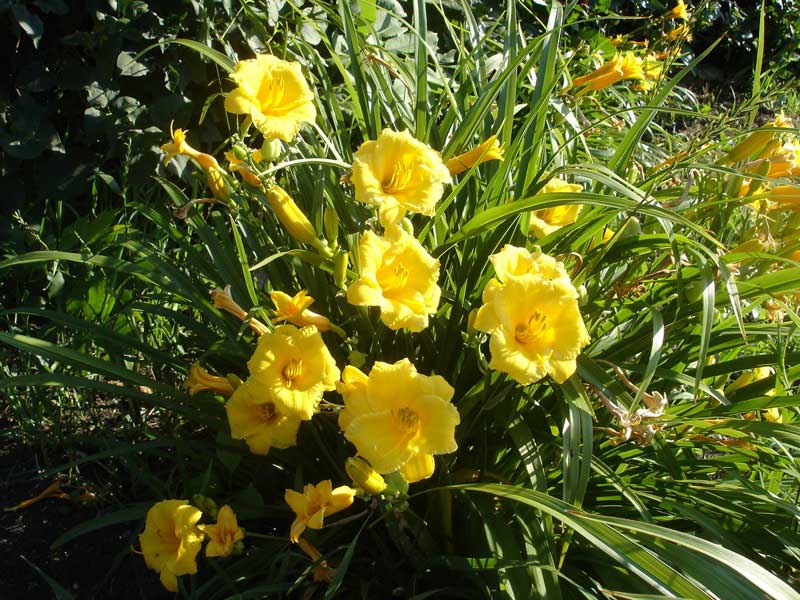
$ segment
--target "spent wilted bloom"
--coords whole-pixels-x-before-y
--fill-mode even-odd
[[[200,550],[204,535],[196,526],[202,515],[200,510],[188,504],[187,500],[164,500],[151,507],[147,513],[145,529],[139,536],[142,554],[148,567],[160,573],[160,581],[168,591],[177,592],[177,576],[197,573],[196,557]]]
[[[369,494],[378,494],[384,491],[387,486],[386,482],[379,472],[374,470],[371,465],[361,457],[356,456],[348,458],[345,463],[345,470],[353,482],[356,488],[363,490]]]
[[[296,415],[286,414],[279,409],[268,388],[252,378],[249,379],[239,386],[225,405],[232,438],[244,440],[253,454],[266,455],[271,448],[284,449],[295,445],[297,433],[302,419]]]
[[[258,335],[262,335],[270,330],[266,326],[255,318],[248,316],[247,312],[233,299],[230,285],[226,285],[224,289],[215,288],[211,293],[212,302],[214,307],[225,311],[243,321],[247,321],[248,326]]]
[[[328,318],[322,315],[316,313],[308,309],[310,305],[314,302],[314,298],[308,295],[307,290],[302,290],[293,296],[290,296],[284,292],[280,291],[274,291],[270,293],[270,297],[276,308],[276,312],[272,322],[278,323],[286,321],[300,327],[311,325],[315,325],[320,332],[331,330],[333,326]]]
[[[583,206],[578,204],[570,204],[535,210],[531,212],[529,229],[532,234],[538,238],[544,237],[564,226],[574,224]],[[578,184],[571,184],[558,178],[552,178],[538,193],[574,193],[583,191],[583,187]]]
[[[339,425],[345,436],[356,448],[359,455],[368,461],[377,472],[385,474],[400,470],[405,477],[408,472],[412,477],[411,482],[428,477],[433,473],[433,455],[450,453],[456,451],[455,428],[461,420],[458,411],[451,401],[454,390],[443,377],[421,375],[407,358],[393,364],[377,361],[368,375],[352,365],[344,369],[341,383],[336,384],[345,401],[345,408],[339,413]],[[411,462],[410,468],[404,471],[404,467]]]
[[[313,122],[316,117],[316,110],[313,103],[314,96],[303,74],[299,63],[284,60],[268,54],[262,54],[253,59],[238,62],[231,77],[239,86],[226,96],[224,105],[227,112],[248,115],[266,140],[280,139],[289,143],[295,138],[304,122]]]
[[[589,91],[601,90],[625,79],[637,79],[641,80],[645,78],[642,66],[642,59],[630,52],[616,54],[593,72],[573,80],[573,87],[585,86],[578,94],[583,94]]]
[[[433,217],[436,204],[443,195],[444,185],[452,181],[448,168],[442,161],[440,153],[424,143],[415,139],[407,130],[400,132],[384,129],[376,140],[364,142],[354,156],[351,179],[355,193],[355,200],[379,208],[381,225],[388,228],[396,224],[409,212]]]
[[[504,149],[499,143],[496,135],[492,135],[479,145],[462,154],[456,156],[448,160],[446,164],[450,175],[455,175],[463,172],[471,168],[476,164],[480,164],[487,161],[494,160],[504,161]]]
[[[532,255],[523,249],[506,246],[500,254],[492,257],[498,277],[487,284],[483,293],[483,303],[478,312],[474,325],[476,329],[490,334],[491,368],[507,373],[518,383],[525,385],[536,382],[549,374],[557,383],[562,383],[576,371],[576,357],[590,340],[578,307],[578,294],[562,265],[545,254]]]
[[[212,525],[199,525],[200,529],[205,533],[208,538],[205,554],[208,557],[225,557],[229,556],[233,553],[235,544],[243,539],[245,535],[244,531],[238,524],[237,518],[234,512],[230,506],[224,505],[218,511],[216,524]]]
[[[684,23],[677,26],[664,34],[664,38],[668,41],[692,41],[692,34],[691,29],[688,23]]]
[[[290,325],[279,325],[275,330],[260,337],[256,350],[248,362],[248,367],[251,375],[247,382],[261,386],[275,404],[275,408],[279,413],[307,420],[311,418],[322,398],[323,393],[334,389],[340,373],[317,328],[312,325],[300,328]]]
[[[190,395],[193,396],[202,391],[212,391],[229,397],[235,391],[228,378],[212,375],[202,368],[198,362],[195,362],[190,369],[189,374],[182,387],[188,390]]]
[[[340,486],[333,489],[331,480],[324,480],[315,485],[306,483],[302,494],[290,489],[285,490],[284,499],[294,512],[296,517],[291,526],[290,539],[296,544],[306,527],[313,529],[320,529],[323,525],[323,519],[339,512],[351,506],[355,495],[356,491],[348,486]]]
[[[686,21],[689,20],[689,15],[688,10],[683,0],[678,0],[676,5],[673,7],[663,15],[663,19],[677,19]]]
[[[241,157],[237,156],[237,150],[223,153],[225,157],[229,162],[228,169],[233,173],[238,173],[243,180],[251,186],[257,188],[262,186],[262,182],[258,175],[251,170],[247,162]],[[257,164],[264,161],[261,149],[252,151],[250,155],[253,162]]]
[[[379,306],[381,311],[381,319],[391,330],[406,328],[413,332],[419,332],[428,326],[429,315],[435,313],[438,308],[441,292],[437,283],[439,272],[439,261],[430,256],[418,240],[398,226],[387,231],[385,236],[379,236],[369,230],[362,234],[358,249],[360,277],[347,288],[347,301],[356,306]]]
[[[181,129],[171,130],[172,141],[164,144],[159,148],[167,154],[164,160],[166,166],[176,155],[183,155],[194,159],[206,173],[207,183],[215,198],[226,203],[230,201],[230,193],[225,178],[227,174],[214,157],[208,154],[199,151],[190,146],[186,140],[187,131]]]

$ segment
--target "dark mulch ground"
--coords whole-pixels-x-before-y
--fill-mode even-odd
[[[63,533],[78,525],[115,509],[103,497],[102,478],[92,477],[93,483],[74,479],[66,481],[65,490],[80,492],[85,485],[98,496],[93,502],[80,502],[58,499],[47,499],[15,512],[0,511],[0,563],[3,567],[3,598],[21,598],[34,599],[55,597],[54,591],[31,564],[37,567],[77,599],[130,599],[171,597],[159,584],[157,573],[146,570],[142,558],[131,551],[131,544],[136,545],[140,520],[111,526],[87,534],[56,548],[50,546]],[[38,494],[54,480],[52,476],[44,478],[38,475],[45,468],[65,462],[63,457],[49,456],[46,465],[40,450],[28,447],[0,448],[0,507],[7,508]]]

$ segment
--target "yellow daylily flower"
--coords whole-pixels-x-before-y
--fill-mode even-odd
[[[339,486],[333,490],[331,480],[324,480],[315,485],[306,483],[302,494],[290,489],[286,489],[284,498],[295,513],[296,517],[291,526],[290,535],[291,542],[298,543],[299,539],[306,527],[313,529],[321,529],[324,517],[333,515],[351,506],[356,493],[354,489],[347,486]]]
[[[248,362],[251,377],[247,380],[259,383],[274,402],[277,411],[288,416],[294,416],[304,420],[310,419],[322,398],[323,393],[334,389],[340,373],[317,328],[313,326],[307,326],[299,329],[291,325],[280,325],[272,332],[260,336],[256,350]]]
[[[666,32],[664,36],[667,41],[692,41],[692,34],[691,29],[688,23],[684,23]]]
[[[500,257],[493,260],[498,279],[492,279],[486,286],[483,293],[483,303],[478,312],[474,325],[476,329],[490,334],[491,368],[507,373],[520,384],[525,385],[535,382],[550,374],[557,383],[562,383],[576,371],[576,357],[590,340],[578,307],[578,293],[566,273],[562,264],[545,255],[538,256],[539,261],[549,268],[538,270],[526,267],[532,260],[509,261],[508,257],[525,259],[527,252],[506,245]],[[513,273],[508,270],[509,264],[514,267]]]
[[[689,20],[689,15],[688,10],[683,0],[678,0],[676,6],[673,7],[663,15],[663,19],[677,19],[686,21]]]
[[[558,206],[531,211],[529,231],[538,238],[544,237],[564,226],[575,223],[581,209],[581,204]],[[583,191],[583,187],[578,184],[571,184],[558,178],[552,178],[538,193],[574,193]]]
[[[429,315],[435,313],[438,308],[441,292],[437,283],[439,272],[439,261],[430,256],[418,240],[398,227],[393,227],[382,237],[368,231],[362,234],[358,249],[360,277],[349,286],[347,292],[348,303],[358,306],[379,306],[381,311],[381,320],[392,330],[406,328],[413,332],[419,332],[428,326]]]
[[[267,140],[279,139],[290,143],[297,135],[303,123],[315,121],[316,111],[313,103],[314,95],[304,77],[299,63],[283,60],[271,55],[263,54],[251,59],[238,62],[231,77],[238,86],[226,96],[224,105],[226,111],[235,114],[249,115],[256,127]]]
[[[749,135],[726,154],[724,161],[730,163],[742,161],[758,153],[762,152],[773,139],[775,136],[775,131],[760,130],[756,130]],[[779,113],[774,119],[766,124],[765,127],[780,128],[788,128],[792,127],[792,120]]]
[[[232,438],[244,440],[253,454],[267,455],[271,447],[283,449],[296,445],[296,437],[301,421],[301,417],[283,412],[276,404],[267,387],[251,377],[237,388],[225,406]]]
[[[739,390],[756,382],[771,376],[775,373],[774,369],[770,367],[758,367],[749,371],[745,371],[733,382],[724,388],[724,393],[727,396]],[[764,394],[768,396],[772,396],[776,393],[773,388]]]
[[[308,244],[324,254],[330,255],[331,253],[326,244],[318,237],[315,229],[306,216],[287,192],[277,184],[270,186],[267,192],[267,201],[280,222],[291,236],[299,242]]]
[[[409,212],[433,216],[436,204],[443,195],[444,185],[452,181],[448,168],[442,161],[440,153],[414,138],[407,130],[400,132],[384,129],[376,140],[364,142],[354,156],[351,179],[354,188],[356,200],[377,207],[380,212],[380,220],[385,229],[395,225]]]
[[[376,471],[361,457],[349,457],[345,463],[345,470],[357,488],[364,490],[367,494],[379,494],[388,486],[383,477]]]
[[[301,327],[311,325],[315,325],[320,332],[331,330],[333,326],[328,318],[309,310],[308,307],[314,302],[314,298],[307,295],[307,290],[302,290],[292,297],[282,291],[274,291],[270,293],[270,297],[276,308],[276,312],[273,322],[289,321],[288,322]]]
[[[196,526],[202,515],[201,511],[191,505],[185,500],[165,500],[155,504],[147,513],[145,529],[139,536],[142,553],[148,568],[159,572],[161,582],[168,591],[177,592],[177,576],[197,573],[196,557],[200,550],[204,535]]]
[[[235,390],[227,378],[218,376],[214,376],[209,373],[200,366],[199,362],[195,362],[190,369],[189,374],[182,387],[188,390],[190,395],[193,396],[202,391],[212,391],[229,397]]]
[[[573,79],[573,87],[585,86],[578,94],[582,94],[592,91],[601,90],[625,79],[644,79],[645,75],[642,69],[642,59],[637,57],[631,52],[626,52],[622,54],[618,53],[590,74]]]
[[[461,173],[471,168],[476,164],[492,160],[504,161],[504,150],[497,140],[497,135],[492,135],[479,145],[464,153],[456,156],[448,160],[446,165],[451,176]]]
[[[564,267],[563,263],[548,255],[541,252],[530,252],[526,249],[506,244],[499,253],[490,256],[489,259],[495,270],[498,281],[504,283],[514,278],[530,275],[536,275],[548,279],[554,279],[563,278],[570,282],[569,275]]]
[[[385,474],[401,470],[408,464],[406,471],[414,481],[432,475],[432,455],[450,453],[456,451],[455,428],[461,420],[458,411],[451,402],[454,390],[443,377],[421,375],[407,358],[392,364],[377,361],[368,375],[353,366],[347,366],[343,373],[342,382],[337,384],[337,389],[344,397],[345,407],[339,414],[339,425],[345,436],[358,449],[358,454],[368,461],[377,472]]]
[[[207,535],[209,539],[205,553],[207,557],[226,557],[231,555],[234,549],[234,545],[245,537],[245,532],[239,525],[235,514],[230,506],[225,505],[219,509],[216,525],[199,525],[200,529]]]
[[[225,158],[229,161],[228,169],[233,173],[238,173],[244,181],[253,187],[257,188],[262,186],[262,182],[258,175],[250,169],[246,161],[237,157],[235,152],[230,151],[224,153]],[[256,150],[251,153],[252,162],[259,163],[263,161],[262,150]]]

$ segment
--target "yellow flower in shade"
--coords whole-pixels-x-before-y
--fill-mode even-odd
[[[276,308],[276,313],[273,321],[278,322],[285,321],[301,327],[311,325],[315,325],[320,332],[328,331],[332,329],[332,325],[329,319],[312,311],[307,308],[314,302],[314,298],[308,296],[306,290],[302,290],[292,297],[285,293],[280,291],[274,291],[270,293],[270,297]]]
[[[277,184],[270,187],[267,193],[267,201],[280,222],[291,236],[299,242],[308,244],[327,255],[332,254],[325,243],[318,238],[316,231],[306,216],[287,192]]]
[[[360,457],[351,457],[346,460],[345,465],[345,470],[357,488],[364,490],[367,494],[378,494],[384,491],[387,486],[386,482],[382,476],[369,465],[365,460]]]
[[[451,176],[464,172],[477,164],[492,160],[503,160],[504,148],[498,143],[496,135],[492,135],[481,144],[462,154],[456,156],[448,160],[446,165]]]
[[[295,138],[303,122],[313,122],[316,117],[316,110],[313,103],[314,95],[304,77],[299,63],[286,61],[271,55],[259,55],[255,58],[238,62],[231,77],[239,87],[226,95],[224,106],[229,113],[248,115],[267,140],[280,139],[289,143]]]
[[[262,387],[265,395],[274,401],[275,409],[282,414],[306,420],[311,418],[325,391],[333,390],[340,373],[317,328],[313,326],[298,328],[291,325],[280,325],[272,332],[260,336],[256,350],[248,362],[251,375],[247,383],[253,382]]]
[[[683,0],[678,0],[677,4],[664,14],[663,17],[665,19],[678,19],[686,21],[689,19],[689,14],[686,6]]]
[[[296,544],[306,527],[313,529],[320,529],[323,525],[323,519],[339,512],[351,506],[355,495],[356,491],[348,486],[339,486],[333,490],[331,480],[323,480],[316,485],[306,484],[302,494],[290,489],[286,490],[284,498],[296,515],[295,519],[291,526],[290,539]]]
[[[744,372],[732,383],[725,387],[724,392],[727,396],[747,386],[771,376],[775,373],[774,369],[770,367],[758,367],[748,371]],[[773,389],[766,392],[764,395],[769,396],[773,396],[777,392]]]
[[[526,269],[526,260],[510,263],[516,267],[513,272],[508,268],[508,257],[525,257],[526,252],[506,245],[500,257],[493,259],[498,279],[492,279],[486,286],[483,293],[483,303],[478,312],[474,325],[476,329],[490,334],[491,368],[507,373],[520,384],[530,384],[550,375],[557,383],[562,383],[576,371],[576,357],[590,340],[578,307],[578,293],[559,262],[555,268],[549,266],[545,269]],[[555,259],[543,255],[529,255],[547,266]]]
[[[265,386],[251,377],[238,387],[226,404],[225,408],[229,423],[232,438],[245,440],[251,452],[258,455],[266,455],[272,447],[283,449],[294,446],[301,419],[295,415],[286,414],[281,411]]]
[[[186,381],[184,382],[183,387],[188,390],[191,396],[206,390],[221,394],[229,397],[235,390],[227,378],[212,375],[203,369],[197,361],[192,366]]]
[[[429,315],[435,313],[438,308],[441,292],[437,283],[439,272],[439,262],[428,254],[419,241],[398,226],[387,231],[384,238],[369,231],[362,234],[358,249],[360,277],[350,285],[347,291],[348,302],[357,306],[379,306],[381,311],[381,320],[392,330],[406,328],[413,332],[419,332],[428,326]]]
[[[775,135],[774,131],[764,129],[751,132],[744,140],[740,142],[725,155],[724,161],[730,163],[742,161],[764,151],[773,139]],[[792,121],[781,113],[771,121],[766,124],[764,128],[788,128],[792,127]]]
[[[165,588],[173,593],[177,591],[177,576],[197,573],[196,557],[202,547],[203,534],[196,526],[202,515],[201,511],[191,505],[185,500],[165,500],[155,504],[147,513],[145,529],[139,536],[142,553],[148,567],[159,572],[161,581]]]
[[[566,225],[574,224],[583,205],[575,205],[558,206],[532,211],[529,226],[530,232],[538,238],[544,237]],[[572,193],[581,192],[583,188],[578,184],[571,184],[558,178],[552,178],[538,193]]]
[[[618,53],[592,73],[573,79],[573,87],[587,86],[578,93],[583,94],[589,91],[601,90],[625,79],[644,79],[645,75],[642,68],[642,59],[637,57],[631,52],[626,52],[622,54]]]
[[[790,209],[794,211],[800,211],[800,187],[789,185],[782,185],[772,188],[767,194],[769,199],[777,203],[775,209]]]
[[[667,41],[692,41],[692,34],[691,29],[687,23],[683,23],[667,32],[664,36]]]
[[[454,390],[443,377],[420,375],[408,358],[392,364],[377,361],[368,375],[351,365],[345,368],[341,383],[336,385],[345,402],[345,408],[339,413],[339,425],[345,436],[378,473],[385,474],[400,470],[410,483],[428,477],[433,473],[433,455],[450,453],[456,451],[455,428],[460,422],[459,412],[451,402]]]
[[[217,517],[217,523],[214,525],[201,525],[200,528],[207,536],[209,540],[206,549],[205,553],[207,557],[225,557],[230,556],[233,552],[235,543],[242,540],[245,535],[244,531],[239,525],[235,514],[229,505],[224,505],[219,511]]]
[[[262,182],[258,175],[249,168],[248,164],[245,160],[238,158],[234,152],[225,152],[224,155],[229,162],[229,170],[233,173],[238,173],[242,179],[252,187],[262,187]],[[254,163],[258,163],[263,162],[262,150],[256,150],[251,153],[251,158]]]
[[[452,182],[448,167],[442,162],[441,155],[426,144],[415,139],[408,131],[395,132],[385,128],[376,140],[364,142],[354,156],[351,180],[354,187],[356,200],[379,208],[381,224],[387,228],[399,222],[409,212],[432,216],[435,212],[435,205],[443,196],[444,184]]]

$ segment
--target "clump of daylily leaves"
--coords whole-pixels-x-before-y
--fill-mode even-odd
[[[250,375],[244,380],[209,373],[199,364],[192,365],[185,386],[192,395],[207,389],[229,398],[225,405],[231,437],[244,441],[252,453],[259,455],[296,445],[298,429],[318,412],[324,393],[337,391],[343,402],[335,406],[341,431],[355,451],[344,467],[353,484],[334,487],[331,479],[307,484],[302,492],[286,489],[285,500],[296,516],[288,536],[313,558],[320,554],[302,535],[306,528],[321,529],[324,519],[349,507],[357,496],[366,499],[403,489],[434,474],[435,456],[456,451],[455,430],[461,419],[453,402],[454,388],[441,376],[420,373],[408,358],[391,363],[376,359],[367,373],[353,363],[340,370],[327,346],[347,335],[327,317],[309,310],[313,300],[305,290],[271,292],[276,311],[272,323],[261,323],[235,302],[227,289],[212,291],[213,305],[246,322],[259,339],[247,366]],[[356,150],[349,179],[354,191],[354,200],[376,208],[379,228],[363,230],[357,250],[359,273],[346,287],[347,301],[355,307],[378,307],[382,322],[391,330],[423,331],[440,305],[439,263],[415,236],[408,214],[434,215],[437,204],[453,177],[483,162],[503,159],[503,150],[494,136],[446,162],[437,151],[405,131],[385,130]],[[473,319],[475,329],[490,334],[491,366],[525,385],[550,375],[560,383],[575,372],[577,354],[590,341],[578,307],[578,294],[562,262],[543,254],[508,245],[491,258],[497,275],[484,290],[484,303]],[[315,119],[314,96],[298,63],[263,55],[238,63],[231,77],[238,86],[226,96],[225,109],[247,118],[265,139],[260,151],[236,146],[227,156],[229,164],[226,170],[215,158],[192,148],[183,129],[174,129],[171,141],[163,146],[167,163],[176,155],[188,156],[204,171],[211,196],[191,202],[232,205],[232,172],[240,175],[241,185],[261,189],[279,222],[298,243],[308,245],[336,264],[332,285],[344,284],[349,257],[332,251],[287,192],[255,170],[279,156],[281,142],[291,143],[303,124]],[[148,566],[160,572],[165,588],[177,590],[176,576],[197,572],[196,557],[205,538],[211,540],[205,551],[210,556],[228,556],[245,536],[229,506],[220,508],[217,525],[200,525],[204,512],[184,500],[164,500],[150,510],[140,546]],[[555,211],[553,221],[566,219]],[[549,218],[541,213],[536,222]]]
[[[295,515],[287,536],[316,562],[321,553],[302,536],[306,529],[322,529],[324,519],[349,508],[357,498],[395,497],[410,485],[433,476],[436,456],[455,452],[459,411],[453,403],[454,388],[440,375],[420,373],[408,358],[389,363],[374,355],[369,371],[361,370],[365,360],[339,368],[328,347],[341,342],[349,333],[311,309],[314,299],[304,290],[275,290],[269,295],[276,308],[271,323],[261,322],[236,303],[227,288],[212,290],[212,304],[246,323],[258,338],[255,351],[247,362],[248,378],[212,374],[194,363],[184,385],[192,395],[208,390],[228,398],[225,407],[231,437],[243,441],[255,456],[295,446],[299,429],[323,408],[338,413],[338,426],[354,452],[344,465],[352,485],[334,485],[330,479],[306,484],[301,492],[289,488],[283,497]],[[494,135],[446,162],[437,151],[405,131],[386,130],[357,148],[347,180],[353,187],[353,200],[375,208],[374,226],[361,231],[355,257],[323,239],[290,195],[266,174],[286,145],[293,142],[304,124],[315,121],[314,95],[298,64],[266,54],[238,62],[231,77],[236,85],[225,97],[225,110],[243,117],[265,140],[259,150],[237,143],[226,155],[227,169],[212,156],[192,148],[183,129],[171,130],[172,140],[162,146],[167,163],[177,155],[189,157],[204,173],[211,196],[194,200],[175,212],[182,218],[193,205],[211,203],[236,208],[231,188],[260,190],[280,224],[298,244],[308,246],[333,265],[332,287],[346,289],[347,302],[354,307],[376,307],[386,328],[417,333],[426,329],[440,304],[439,262],[416,237],[409,215],[432,216],[452,178],[486,161],[503,160],[503,150]],[[539,251],[507,245],[490,257],[495,275],[483,289],[482,305],[470,315],[469,330],[489,335],[490,368],[507,374],[521,386],[549,377],[561,384],[576,372],[576,357],[590,340],[579,306],[579,293],[562,261]],[[172,499],[159,502],[149,510],[140,543],[147,566],[159,572],[164,587],[177,591],[177,577],[198,572],[196,558],[206,541],[206,556],[223,558],[241,550],[245,534],[229,505],[218,510],[211,499],[199,498],[192,501]],[[800,187],[770,184],[771,179],[800,172],[799,141],[783,138],[780,130],[791,124],[781,115],[763,129],[752,133],[726,155],[727,163],[742,166],[736,192],[742,197],[767,189],[752,206],[761,212],[799,206]],[[617,54],[593,71],[572,81],[578,96],[628,80],[637,80],[637,89],[646,90],[662,74],[662,60],[675,54],[673,47],[640,58],[632,51]],[[576,221],[581,205],[573,204],[532,211],[529,233],[541,238]],[[667,401],[656,397],[633,423],[624,413],[616,415],[628,438],[648,441]],[[686,6],[681,1],[664,16],[668,43],[688,38]],[[580,192],[583,186],[552,177],[540,192]],[[321,561],[314,578],[329,579],[332,573]],[[357,276],[347,279],[351,257],[358,266]],[[637,46],[621,37],[613,44]],[[669,166],[682,157],[677,156],[658,166]]]

